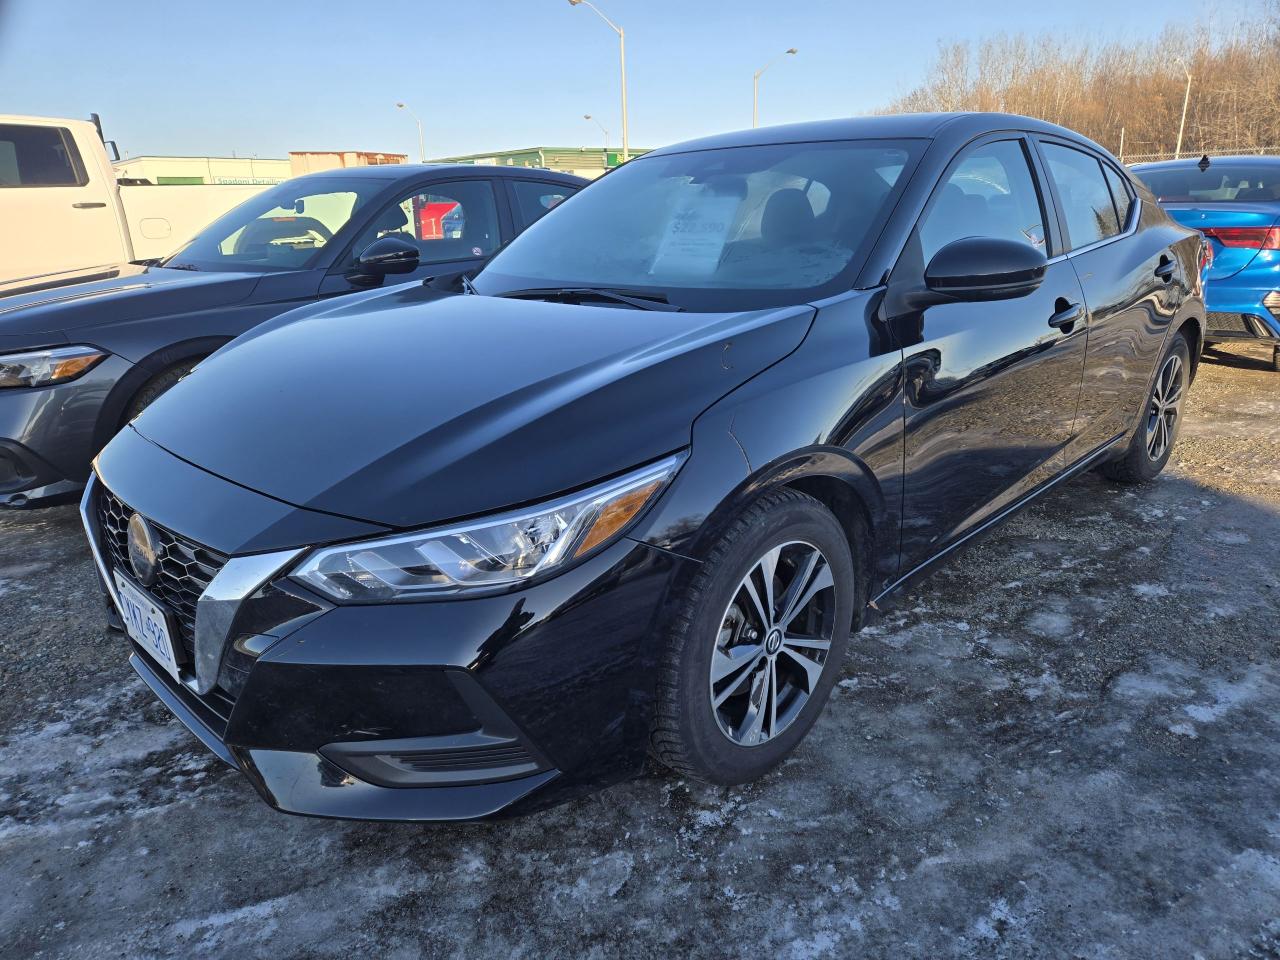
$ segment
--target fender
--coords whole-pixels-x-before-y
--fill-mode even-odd
[[[232,340],[231,336],[210,336],[191,339],[168,345],[144,357],[136,363],[117,381],[100,410],[94,429],[95,449],[100,449],[124,426],[121,421],[130,401],[148,381],[162,371],[179,363],[203,359]]]
[[[694,423],[690,456],[671,488],[633,536],[687,557],[700,559],[728,521],[749,501],[776,485],[789,484],[822,500],[841,519],[867,565],[873,589],[898,576],[902,495],[904,399],[901,351],[888,346],[875,314],[878,292],[856,292],[824,305],[805,340],[784,364],[768,368],[713,406]],[[868,528],[864,544],[859,522]]]

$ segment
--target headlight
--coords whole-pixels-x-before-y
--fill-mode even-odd
[[[107,356],[104,352],[89,346],[68,346],[18,353],[0,355],[0,388],[42,386],[71,380],[88,370]]]
[[[537,507],[447,527],[315,550],[290,576],[337,601],[348,603],[410,601],[516,584],[560,568],[595,552],[621,533],[670,480],[686,457],[682,452],[595,487]]]

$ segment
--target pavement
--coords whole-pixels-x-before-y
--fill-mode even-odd
[[[953,958],[1280,958],[1280,380],[1256,349],[1208,357],[1190,394],[1184,432],[1165,474],[1144,488],[1115,487],[1093,473],[1064,485],[913,591],[896,611],[856,638],[827,711],[797,754],[763,781],[731,790],[687,782],[654,765],[636,780],[523,820],[446,826],[352,824],[287,817],[265,807],[245,780],[210,756],[130,675],[120,639],[104,634],[87,551],[72,507],[0,515],[0,957],[642,957],[707,956]]]

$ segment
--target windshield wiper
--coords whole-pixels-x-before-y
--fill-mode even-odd
[[[602,287],[576,286],[578,287],[555,287],[519,289],[498,294],[495,296],[507,298],[542,299],[552,300],[579,301],[592,298],[622,303],[638,309],[673,312],[681,312],[684,308],[670,303],[664,294],[653,292],[626,291]]]
[[[170,269],[192,271],[198,271],[201,269],[193,264],[188,263],[184,264],[164,264],[165,268]]]

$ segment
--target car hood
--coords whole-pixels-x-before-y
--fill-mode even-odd
[[[110,269],[50,276],[0,286],[0,336],[47,334],[55,335],[99,324],[225,306],[242,301],[250,295],[263,275],[255,273],[198,272],[124,264]]]
[[[474,296],[456,296],[423,306],[390,296],[370,304],[339,305],[303,320],[248,334],[209,358],[133,422],[138,432],[175,455],[225,479],[294,505],[396,527],[420,526],[536,501],[621,472],[689,444],[692,420],[716,400],[798,347],[816,312],[808,305],[732,314],[664,312]]]
[[[1162,205],[1170,216],[1184,226],[1197,230],[1210,228],[1249,227],[1268,227],[1280,222],[1280,202],[1234,202],[1215,205],[1208,202],[1167,202]],[[1213,263],[1205,275],[1205,280],[1222,280],[1233,276],[1252,262],[1259,252],[1259,248],[1225,246],[1219,239],[1211,238],[1214,256]]]

